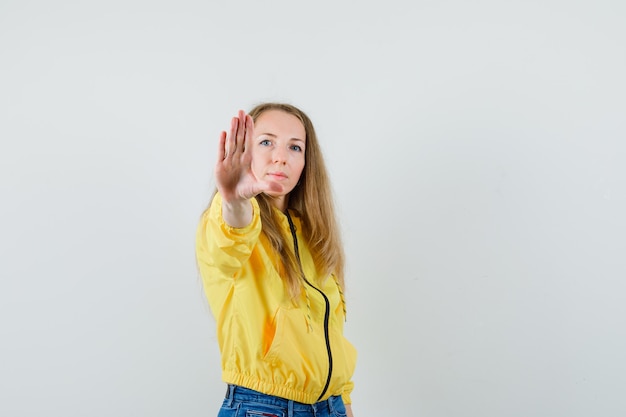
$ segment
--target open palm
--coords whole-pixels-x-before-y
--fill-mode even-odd
[[[233,202],[247,200],[262,192],[271,191],[282,191],[282,185],[273,182],[261,181],[256,178],[251,168],[253,139],[254,139],[254,124],[251,117],[240,110],[237,117],[233,117],[229,134],[221,132],[218,149],[218,158],[214,172],[218,190],[224,202]]]

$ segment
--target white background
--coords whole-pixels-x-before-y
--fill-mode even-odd
[[[0,1],[0,416],[214,416],[223,396],[214,323],[204,298],[194,260],[194,229],[214,186],[212,175],[217,137],[237,111],[266,100],[288,101],[304,109],[315,122],[331,173],[348,257],[348,336],[360,352],[353,397],[355,416],[495,417],[626,416],[626,3],[620,0],[306,2],[296,1]]]

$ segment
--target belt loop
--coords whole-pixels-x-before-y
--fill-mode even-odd
[[[327,399],[328,409],[329,407],[329,413],[332,415],[334,415],[334,400],[333,402],[334,397],[332,396]]]
[[[231,407],[234,400],[234,393],[235,385],[230,384],[228,385],[227,394],[227,400],[228,398],[227,406],[230,407]]]
[[[293,400],[289,400],[288,403],[288,417],[293,417],[293,408],[294,402]]]

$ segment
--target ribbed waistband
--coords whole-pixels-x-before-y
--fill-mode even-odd
[[[271,405],[283,408],[288,411],[288,415],[292,415],[293,411],[309,411],[313,410],[317,413],[322,413],[325,411],[331,414],[337,409],[342,402],[341,396],[331,396],[326,400],[311,404],[307,404],[271,395],[264,394],[260,392],[240,386],[229,384],[227,388],[226,399],[230,406],[233,402],[254,402]]]

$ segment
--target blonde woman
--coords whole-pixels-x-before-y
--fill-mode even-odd
[[[209,207],[203,214],[197,231],[196,254],[205,292],[217,324],[217,336],[221,354],[222,378],[228,385],[227,394],[217,417],[244,416],[352,416],[350,396],[357,352],[342,334],[346,311],[344,295],[344,254],[333,207],[331,187],[314,128],[306,114],[292,105],[281,103],[263,103],[246,114],[241,110],[231,121],[230,131],[220,133],[218,157],[214,172],[217,189]]]

